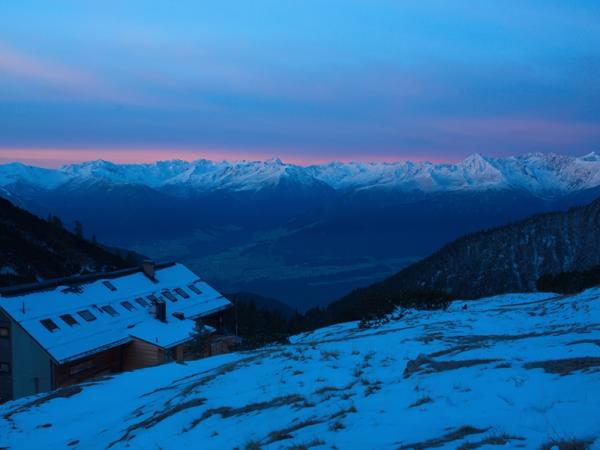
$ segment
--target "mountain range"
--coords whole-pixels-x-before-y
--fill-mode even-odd
[[[263,161],[238,161],[234,162],[201,160],[190,162],[177,160],[156,162],[151,164],[116,164],[102,160],[66,165],[57,169],[47,169],[15,163],[0,166],[0,186],[7,187],[20,182],[42,189],[56,189],[62,186],[76,187],[94,182],[104,182],[117,185],[129,184],[147,186],[154,189],[182,194],[217,191],[257,191],[278,186],[291,188],[345,191],[388,189],[404,191],[438,192],[458,190],[521,189],[543,196],[558,196],[600,185],[600,157],[593,152],[582,157],[574,157],[555,154],[535,153],[515,157],[491,158],[475,154],[456,164],[436,164],[428,162],[334,162],[326,164],[303,166],[284,163],[278,159]]]
[[[378,282],[464,234],[513,222],[534,214],[583,205],[600,196],[600,157],[593,153],[580,157],[538,153],[506,158],[490,158],[476,154],[457,164],[434,164],[425,162],[371,163],[331,163],[305,167],[276,161],[165,161],[148,164],[116,164],[100,161],[73,164],[57,169],[47,169],[14,163],[0,166],[0,195],[42,217],[58,215],[70,229],[76,220],[84,224],[84,234],[112,246],[130,249],[158,260],[180,260],[224,292],[250,292],[279,299],[301,310],[333,301],[354,289]]]

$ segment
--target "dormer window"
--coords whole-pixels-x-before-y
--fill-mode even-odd
[[[109,305],[106,305],[101,307],[102,310],[107,313],[111,316],[114,317],[119,315],[119,314],[113,307]]]
[[[79,324],[73,317],[72,315],[68,314],[64,314],[59,317],[62,319],[63,322],[70,326],[74,326]]]
[[[111,291],[115,291],[118,289],[109,281],[104,281],[101,283]]]
[[[88,322],[92,322],[92,321],[96,320],[96,318],[90,311],[86,309],[87,310],[82,310],[77,312],[78,315]]]
[[[42,319],[44,320],[40,320],[40,322],[48,331],[53,332],[59,329],[59,327],[50,319]]]
[[[152,294],[147,296],[148,300],[149,300],[153,303],[154,303],[158,302],[158,298],[154,295]]]
[[[202,291],[195,286],[196,285],[190,284],[188,287],[191,291],[198,295],[202,294]]]
[[[129,311],[134,311],[136,308],[128,301],[124,301],[120,303],[123,307]]]
[[[174,291],[183,298],[186,299],[190,298],[189,294],[183,289],[181,288],[175,288]]]
[[[139,297],[135,299],[135,302],[139,304],[139,305],[143,307],[147,307],[148,305],[148,304],[143,298]]]
[[[163,296],[172,302],[177,302],[177,298],[169,291],[163,291],[162,294]]]

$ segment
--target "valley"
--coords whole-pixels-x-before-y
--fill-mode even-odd
[[[57,169],[45,169],[15,164],[0,166],[0,187],[5,197],[44,218],[51,214],[59,215],[70,229],[76,220],[84,224],[85,234],[111,246],[130,249],[159,261],[176,260],[189,265],[222,291],[249,291],[280,299],[301,311],[331,302],[354,289],[376,283],[464,234],[509,223],[536,213],[559,210],[588,203],[600,193],[600,160],[594,153],[580,158],[549,154],[530,154],[511,158],[487,158],[476,154],[457,164],[403,163],[335,163],[304,167],[273,160],[265,161],[212,162],[203,159],[195,162],[173,161],[131,165],[98,161],[70,165]]]

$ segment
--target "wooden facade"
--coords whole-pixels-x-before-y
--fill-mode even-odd
[[[126,347],[123,370],[132,370],[140,368],[152,366],[175,360],[178,361],[183,361],[183,345],[179,345],[169,349],[163,349],[147,342],[135,339]]]
[[[78,383],[88,379],[108,374],[122,371],[124,366],[124,361],[126,352],[123,346],[97,353],[91,356],[73,361],[62,365],[54,365],[54,387],[60,387]]]

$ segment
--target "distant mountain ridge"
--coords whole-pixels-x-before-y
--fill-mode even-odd
[[[600,198],[586,206],[575,208],[562,212],[539,214],[524,220],[500,227],[467,235],[450,243],[431,255],[405,268],[395,275],[364,289],[359,289],[337,302],[343,304],[355,298],[404,292],[417,292],[421,290],[430,290],[448,293],[455,298],[475,298],[510,292],[530,292],[536,290],[536,282],[543,275],[572,271],[584,271],[600,264]]]
[[[533,153],[515,157],[491,158],[475,154],[456,164],[435,164],[428,162],[350,162],[346,163],[334,162],[306,167],[282,162],[278,159],[263,161],[238,161],[234,162],[201,160],[190,162],[176,160],[160,161],[150,164],[116,164],[101,160],[67,165],[57,169],[47,169],[15,163],[0,165],[0,187],[8,188],[18,182],[50,191],[69,184],[74,188],[81,183],[104,181],[110,184],[132,184],[146,186],[155,189],[181,193],[220,191],[253,191],[284,186],[291,189],[308,189],[346,191],[382,189],[403,191],[440,192],[461,190],[522,189],[537,195],[554,197],[600,186],[600,157],[593,152],[581,157],[576,157],[547,153]]]
[[[76,220],[85,224],[86,232],[108,245],[130,249],[158,260],[179,260],[207,278],[216,287],[225,292],[251,292],[281,300],[301,310],[337,299],[354,289],[380,281],[462,235],[508,223],[542,212],[562,210],[585,204],[600,196],[600,158],[593,153],[580,158],[548,154],[532,154],[523,156],[496,159],[475,155],[457,164],[404,163],[331,163],[306,167],[283,163],[279,160],[226,162],[198,161],[166,161],[149,164],[115,164],[102,161],[74,164],[53,170],[14,164],[0,166],[0,196],[40,216],[59,215],[71,229]]]

